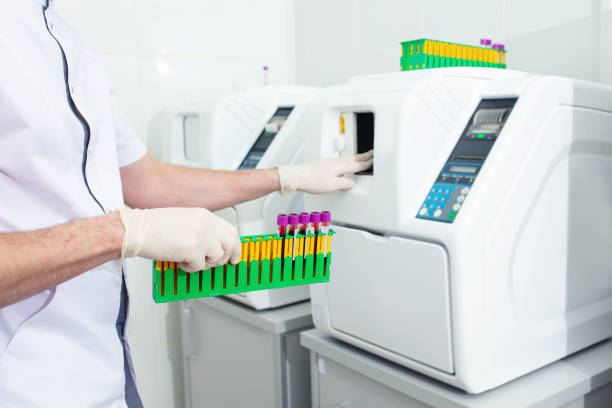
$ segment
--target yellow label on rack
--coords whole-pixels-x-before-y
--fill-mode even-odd
[[[312,254],[312,246],[314,241],[314,237],[309,237],[307,238],[306,249],[306,256],[310,254]]]
[[[295,255],[298,256],[303,256],[304,242],[304,238],[300,237],[299,236],[296,240],[296,250]]]
[[[410,55],[413,55],[413,45],[415,44],[410,44]]]
[[[249,241],[245,242],[241,242],[241,257],[240,262],[245,261],[245,263],[248,259],[249,249]]]
[[[161,271],[162,263],[161,261],[156,260],[155,263],[155,267],[156,269]]]
[[[331,247],[332,235],[328,235],[327,240],[327,253],[330,253],[331,251]]]
[[[423,53],[425,54],[429,54],[430,52],[429,47],[430,41],[426,40],[424,42],[423,49]]]
[[[265,258],[271,260],[272,258],[272,243],[275,241],[271,240],[270,241],[266,241],[266,245],[267,243]]]
[[[340,115],[340,133],[341,135],[345,135],[346,131],[345,124],[345,115]]]
[[[293,244],[293,240],[292,238],[289,238],[285,239],[285,252],[283,257],[291,257],[293,252],[292,253]]]
[[[260,259],[261,245],[261,241],[259,240],[257,240],[251,243],[253,243],[253,256],[251,260],[255,260],[259,261]]]
[[[416,54],[419,54],[420,52],[420,45],[421,44],[417,43],[416,50]]]

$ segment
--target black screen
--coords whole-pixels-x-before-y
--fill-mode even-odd
[[[357,112],[355,115],[356,137],[356,141],[357,153],[364,153],[373,149],[374,145],[374,113],[370,112]],[[356,174],[361,175],[373,175],[373,166],[371,168]]]

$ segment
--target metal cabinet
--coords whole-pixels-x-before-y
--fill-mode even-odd
[[[185,359],[185,382],[187,406],[195,408],[203,407],[302,408],[311,407],[309,352],[300,345],[299,336],[300,331],[312,328],[310,302],[303,302],[272,310],[258,311],[225,298],[209,298],[183,302],[182,309],[183,352]]]
[[[370,354],[333,338],[319,330],[314,329],[301,333],[301,344],[310,350],[312,399],[312,408],[423,408],[428,407],[451,408],[549,408],[612,408],[612,340],[601,343],[492,390],[479,394],[470,394]]]

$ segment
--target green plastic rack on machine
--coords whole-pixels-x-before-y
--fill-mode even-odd
[[[501,68],[506,68],[506,51],[502,45],[494,44],[493,47],[483,47],[460,44],[427,39],[419,39],[417,40],[402,42],[402,55],[400,63],[402,71],[433,68],[463,66]]]
[[[331,230],[327,236],[323,233],[302,235],[298,234],[294,237],[283,237],[276,235],[262,235],[241,237],[241,259],[237,265],[229,264],[193,273],[188,273],[179,268],[177,262],[153,261],[153,299],[158,303],[196,298],[224,295],[259,290],[279,288],[323,282],[328,282],[330,277],[331,249],[331,241],[335,232]],[[295,241],[295,252],[293,248]]]

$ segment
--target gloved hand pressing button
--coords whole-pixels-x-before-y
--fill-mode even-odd
[[[366,170],[373,165],[373,150],[368,152],[348,157],[325,159],[318,161],[289,166],[278,166],[279,175],[281,190],[281,194],[296,191],[300,191],[315,194],[327,193],[352,188],[355,184],[354,180],[343,175],[350,174]]]
[[[119,211],[125,230],[120,258],[139,256],[150,259],[175,262],[179,263],[180,268],[188,272],[194,272],[225,264],[228,260],[235,265],[239,261],[241,249],[240,240],[236,228],[226,221],[202,208],[165,208],[141,210],[137,209],[124,208]]]

